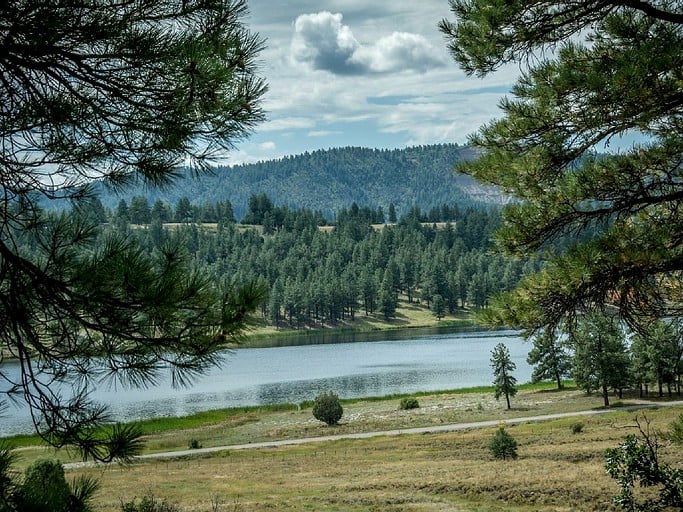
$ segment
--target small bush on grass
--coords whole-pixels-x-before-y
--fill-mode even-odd
[[[328,425],[334,425],[338,423],[343,414],[343,409],[338,396],[331,391],[319,394],[315,399],[312,412],[313,416],[317,419],[324,422]]]
[[[629,434],[619,447],[607,449],[605,455],[607,473],[618,482],[620,492],[613,499],[614,504],[629,512],[654,512],[668,510],[683,510],[683,470],[670,465],[660,460],[658,434],[651,429],[649,420],[645,417],[641,419],[637,417],[635,421],[640,435]],[[648,488],[650,492],[642,493],[640,488]]]
[[[681,413],[676,420],[673,421],[670,425],[670,430],[664,437],[675,444],[683,445],[683,413]]]
[[[169,503],[164,500],[159,500],[150,494],[142,498],[139,503],[135,500],[121,504],[121,512],[178,512],[179,510],[175,504]]]
[[[192,440],[191,438],[188,444],[188,449],[198,449],[202,448],[202,446],[198,439],[193,438]]]
[[[517,441],[510,434],[505,431],[504,427],[499,427],[499,428],[494,437],[489,441],[489,448],[492,454],[495,458],[504,460],[517,458]]]
[[[399,407],[400,410],[405,410],[416,409],[420,407],[417,399],[413,397],[409,397],[401,399]]]
[[[585,425],[581,422],[575,422],[570,425],[570,429],[573,434],[577,434],[582,432]]]
[[[2,508],[4,503],[0,502],[0,511],[8,510],[15,510],[23,512],[87,512],[93,510],[91,503],[93,497],[98,488],[98,482],[94,479],[87,477],[80,477],[74,480],[70,486],[66,481],[62,464],[58,460],[42,458],[32,463],[25,471],[24,481],[18,488],[18,494],[10,501],[16,501],[16,509],[12,507]]]

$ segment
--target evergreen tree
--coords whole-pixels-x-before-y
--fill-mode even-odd
[[[192,220],[192,207],[188,198],[183,196],[178,202],[176,206],[175,213],[175,222],[188,222]]]
[[[497,301],[497,314],[490,320],[533,328],[558,325],[578,312],[608,303],[619,308],[621,317],[634,324],[640,319],[680,315],[682,308],[679,296],[683,266],[681,199],[683,195],[680,160],[683,152],[683,81],[679,80],[683,61],[683,12],[680,1],[616,1],[607,2],[579,1],[491,2],[487,0],[449,0],[455,21],[444,20],[440,25],[456,61],[466,73],[483,77],[512,62],[525,66],[511,96],[501,102],[503,115],[470,138],[469,143],[483,151],[480,158],[466,163],[460,168],[482,182],[496,185],[519,198],[504,209],[504,225],[497,237],[500,246],[511,253],[528,255],[564,237],[566,242],[541,272],[525,279],[519,289]],[[636,134],[640,141],[608,154],[595,154],[624,136]]]
[[[393,202],[389,204],[388,213],[388,222],[393,224],[397,222],[397,217],[394,203]]]
[[[196,174],[207,170],[212,157],[245,136],[264,117],[259,102],[266,88],[255,72],[255,60],[264,43],[244,27],[246,4],[240,0],[218,0],[134,2],[120,1],[57,2],[40,0],[0,2],[0,22],[3,34],[0,43],[0,189],[0,337],[3,355],[17,358],[21,375],[14,379],[0,369],[7,393],[30,408],[36,430],[45,440],[56,446],[76,446],[84,457],[107,460],[129,456],[139,434],[130,431],[119,434],[95,429],[109,419],[106,410],[89,399],[88,392],[101,377],[139,387],[155,382],[163,368],[169,368],[175,384],[183,384],[216,362],[226,340],[239,332],[259,296],[250,286],[223,290],[206,274],[193,269],[178,246],[149,254],[133,241],[116,232],[98,239],[96,225],[82,216],[43,213],[40,206],[54,199],[81,203],[94,197],[93,180],[100,179],[115,190],[137,181],[147,186],[170,184],[182,162]],[[27,243],[37,248],[32,254],[17,249]],[[56,390],[74,390],[71,395]]]
[[[147,198],[142,196],[136,196],[131,199],[130,205],[128,209],[128,213],[131,223],[136,224],[148,224],[151,220],[151,210],[150,210]]]
[[[379,292],[379,309],[383,316],[388,319],[395,316],[397,305],[397,296],[393,273],[387,268],[384,273]]]
[[[446,311],[445,302],[443,298],[440,294],[437,294],[432,297],[433,302],[432,305],[432,313],[438,320],[442,319]]]
[[[120,220],[127,223],[130,222],[129,211],[128,206],[125,200],[121,199],[118,203],[117,207],[114,213],[115,217]]]
[[[503,343],[499,343],[493,349],[491,355],[491,366],[493,370],[495,391],[494,389],[494,397],[498,400],[502,394],[505,396],[507,409],[511,409],[510,397],[516,395],[517,391],[516,384],[516,379],[511,373],[516,369],[516,365],[512,360],[508,349]]]
[[[672,387],[676,382],[678,376],[681,356],[681,337],[675,326],[660,319],[658,319],[650,324],[647,329],[637,333],[633,336],[631,347],[632,367],[639,373],[635,377],[639,384],[655,383],[658,388],[658,393],[661,398],[664,393],[662,386],[667,385],[669,397],[672,393]]]
[[[589,392],[600,389],[605,407],[609,407],[609,388],[620,390],[629,383],[629,360],[623,332],[616,318],[609,316],[603,312],[597,311],[588,313],[581,317],[575,326],[570,326],[568,334],[574,350],[573,365],[573,376],[577,385]]]
[[[532,382],[538,382],[550,379],[556,382],[558,389],[562,389],[562,378],[570,375],[571,369],[571,358],[560,341],[557,331],[553,329],[546,329],[538,333],[533,338],[533,347],[529,353],[527,359],[528,364],[535,365],[532,375]]]
[[[159,199],[157,199],[154,203],[150,213],[152,221],[156,219],[163,224],[163,223],[170,222],[172,218],[172,214],[170,210],[169,206]]]

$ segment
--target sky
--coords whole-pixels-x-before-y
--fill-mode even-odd
[[[357,146],[392,149],[426,144],[465,143],[469,134],[499,115],[498,102],[510,89],[518,74],[517,68],[508,68],[482,79],[466,76],[448,53],[445,40],[438,29],[439,20],[452,17],[447,0],[248,0],[250,15],[245,21],[250,29],[266,40],[266,48],[259,56],[260,72],[270,88],[262,102],[268,119],[258,126],[248,140],[240,141],[222,164],[248,163],[335,147]]]

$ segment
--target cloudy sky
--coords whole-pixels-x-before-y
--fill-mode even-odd
[[[269,117],[247,141],[241,142],[228,158],[228,163],[251,162],[332,147],[355,146],[386,148],[400,148],[413,145],[452,142],[463,143],[473,130],[498,115],[497,104],[515,80],[515,70],[505,70],[483,80],[466,76],[449,56],[445,42],[437,27],[440,20],[451,15],[447,0],[396,1],[387,0],[249,0],[251,14],[246,23],[266,39],[267,49],[261,54],[262,72],[270,87],[263,103]]]

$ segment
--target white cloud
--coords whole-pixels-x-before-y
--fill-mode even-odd
[[[274,3],[270,0],[248,0],[253,14],[248,23],[268,41],[261,57],[262,71],[270,87],[263,104],[269,120],[257,126],[252,138],[241,142],[232,160],[238,162],[262,160],[335,146],[360,145],[372,147],[396,147],[443,142],[466,142],[466,136],[501,114],[496,105],[520,73],[517,65],[510,65],[483,79],[467,77],[451,58],[437,26],[440,19],[451,16],[447,0],[422,0],[418,2],[398,2],[392,0],[302,0]]]
[[[265,132],[296,129],[311,128],[316,124],[314,119],[302,117],[283,117],[281,118],[267,121],[259,127],[259,132]]]
[[[444,65],[443,61],[437,57],[438,52],[423,36],[404,32],[395,32],[389,36],[381,38],[374,44],[370,46],[360,46],[351,58],[351,62],[358,63],[363,69],[380,73],[409,69],[422,72]]]
[[[310,137],[327,137],[337,135],[342,135],[343,133],[342,131],[322,130],[318,130],[314,131],[310,131],[307,135]]]
[[[388,36],[382,37],[374,43],[363,45],[355,38],[351,29],[342,23],[343,18],[342,14],[323,11],[319,13],[299,15],[294,25],[295,32],[291,44],[291,54],[294,60],[310,64],[314,69],[327,71],[341,75],[371,73],[385,73],[408,70],[423,72],[445,65],[440,53],[424,36],[406,32],[395,32]]]
[[[295,60],[302,62],[308,62],[315,68],[340,73],[354,72],[354,65],[350,63],[351,58],[360,45],[353,35],[349,27],[342,24],[342,15],[324,11],[313,14],[307,14],[297,17],[294,27],[295,33],[291,43],[292,55]]]
[[[263,151],[273,151],[275,150],[277,146],[276,146],[275,142],[271,141],[267,141],[267,142],[260,143],[258,146],[259,149]]]

